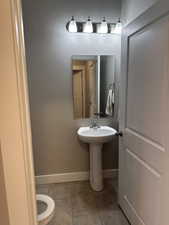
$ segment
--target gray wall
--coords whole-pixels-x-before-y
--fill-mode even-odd
[[[133,20],[149,8],[155,3],[159,0],[123,0],[122,3],[122,18],[123,24],[127,24]]]
[[[83,34],[72,34],[67,32],[65,28],[66,23],[70,19],[72,15],[81,20],[86,20],[87,16],[91,15],[93,20],[100,21],[104,15],[110,21],[116,21],[120,15],[121,5],[119,0],[88,0],[84,1],[76,0],[68,1],[64,0],[60,1],[52,0],[23,0],[23,7],[27,62],[29,82],[33,143],[34,155],[36,175],[81,171],[85,171],[89,169],[89,155],[87,149],[87,145],[80,143],[77,138],[76,131],[81,122],[73,121],[72,89],[71,60],[71,55],[81,55],[85,54],[90,55],[103,54],[101,55],[112,54],[117,56],[117,66],[119,69],[120,57],[120,37],[115,35]],[[104,168],[117,168],[117,141],[113,144],[109,144],[104,151]]]

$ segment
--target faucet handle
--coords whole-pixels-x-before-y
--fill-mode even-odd
[[[94,115],[90,118],[90,128],[99,128],[100,126],[98,124],[98,119],[99,119],[97,115],[96,114],[92,114]]]

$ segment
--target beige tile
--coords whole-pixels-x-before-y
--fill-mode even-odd
[[[128,221],[127,220],[120,210],[118,211],[114,211],[110,214],[106,214],[103,216],[102,214],[101,219],[103,225],[129,225]]]
[[[67,199],[71,197],[71,193],[72,187],[71,183],[61,183],[57,184],[54,184],[50,185],[49,190],[49,194],[52,198],[56,200]]]
[[[98,216],[89,214],[84,214],[82,215],[81,215],[73,217],[73,225],[102,225],[101,222],[100,218]]]
[[[115,180],[109,179],[105,181],[105,186],[103,191],[99,192],[95,192],[91,189],[89,181],[67,183],[55,184],[42,185],[38,185],[37,191],[42,194],[47,194],[52,197],[55,201],[56,206],[54,218],[52,220],[48,225],[129,225],[126,219],[120,210],[117,203],[117,181]]]
[[[106,189],[102,192],[100,192],[96,199],[98,208],[99,208],[99,212],[103,213],[105,212],[118,211],[119,209],[117,201],[117,194],[111,187],[109,190],[105,188]]]
[[[74,182],[74,187],[72,191],[73,196],[74,194],[83,193],[87,193],[85,194],[89,193],[93,193],[93,189],[92,191],[89,181],[83,181],[79,182]]]
[[[88,181],[85,181],[81,182],[75,182],[74,188],[71,197],[72,202],[73,216],[81,215],[79,214],[86,213],[91,214],[97,211],[97,206],[96,201],[93,190],[92,190]]]
[[[36,193],[39,194],[49,194],[49,186],[46,184],[42,184],[44,185],[36,185]]]
[[[54,217],[50,223],[48,224],[51,225],[72,225],[72,211],[70,199],[64,199],[60,200],[55,200],[55,213]]]
[[[96,200],[93,194],[93,193],[80,192],[78,193],[72,197],[72,202],[73,216],[78,215],[85,212],[91,213],[91,214],[97,211],[97,205]]]

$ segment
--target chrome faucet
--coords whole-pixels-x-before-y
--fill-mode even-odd
[[[93,116],[90,120],[90,128],[96,128],[96,129],[100,127],[98,124],[98,122],[99,116],[95,115],[93,115]]]

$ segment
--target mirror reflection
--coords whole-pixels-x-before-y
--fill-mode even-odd
[[[115,102],[115,92],[116,88],[115,79],[115,56],[110,55],[108,56],[88,56],[82,55],[84,56],[72,56],[72,72],[73,94],[73,101],[74,117],[75,119],[90,118],[96,115],[102,117],[114,116]]]

